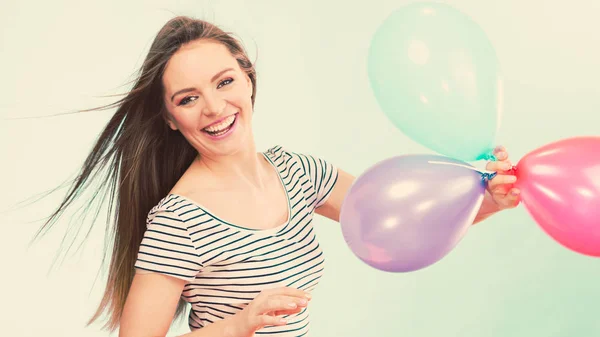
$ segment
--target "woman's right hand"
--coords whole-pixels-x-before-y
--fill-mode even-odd
[[[263,291],[240,312],[233,317],[234,324],[236,328],[235,330],[239,332],[235,337],[240,337],[253,336],[256,331],[266,326],[280,326],[288,323],[280,316],[290,315],[299,312],[305,308],[311,298],[309,293],[299,289],[288,287],[282,287]]]

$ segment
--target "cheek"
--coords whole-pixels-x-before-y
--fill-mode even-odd
[[[198,115],[195,113],[190,113],[190,111],[186,111],[186,113],[184,114],[175,115],[174,117],[176,121],[176,124],[180,130],[192,130],[196,129],[198,125],[197,124],[198,119],[193,117]]]
[[[247,110],[249,105],[251,106],[251,98],[248,94],[247,96],[247,91],[239,88],[236,88],[236,90],[232,90],[228,92],[226,97],[225,98],[228,103],[238,108],[242,109]]]

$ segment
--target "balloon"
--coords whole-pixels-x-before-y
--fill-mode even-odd
[[[567,248],[582,254],[596,257],[600,257],[600,137],[594,136],[569,138],[551,143],[535,150],[524,156],[516,165],[515,172],[517,179],[515,186],[521,190],[521,200],[530,215],[549,236]]]
[[[371,167],[356,179],[346,196],[341,209],[340,220],[342,231],[346,242],[355,255],[364,262],[377,269],[392,272],[407,272],[423,268],[432,264],[444,257],[457,245],[472,224],[484,198],[485,188],[484,178],[486,174],[482,174],[466,163],[438,155],[404,155],[390,158]]]
[[[502,102],[502,84],[499,63],[493,47],[482,29],[466,15],[447,5],[436,3],[425,3],[419,2],[401,8],[390,15],[377,30],[373,36],[368,54],[368,74],[372,90],[381,109],[393,124],[410,138],[442,155],[466,161],[493,159],[493,150],[500,121]]]

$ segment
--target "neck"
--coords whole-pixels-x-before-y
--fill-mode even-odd
[[[220,184],[225,182],[228,184],[248,184],[254,187],[263,188],[265,180],[265,160],[261,154],[257,153],[256,146],[252,143],[235,153],[230,155],[217,157],[205,156],[199,156],[197,163],[199,169],[209,174]]]

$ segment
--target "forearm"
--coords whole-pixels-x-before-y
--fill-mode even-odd
[[[500,209],[487,190],[486,190],[483,202],[474,220],[473,224],[476,224],[486,219],[501,210]]]

